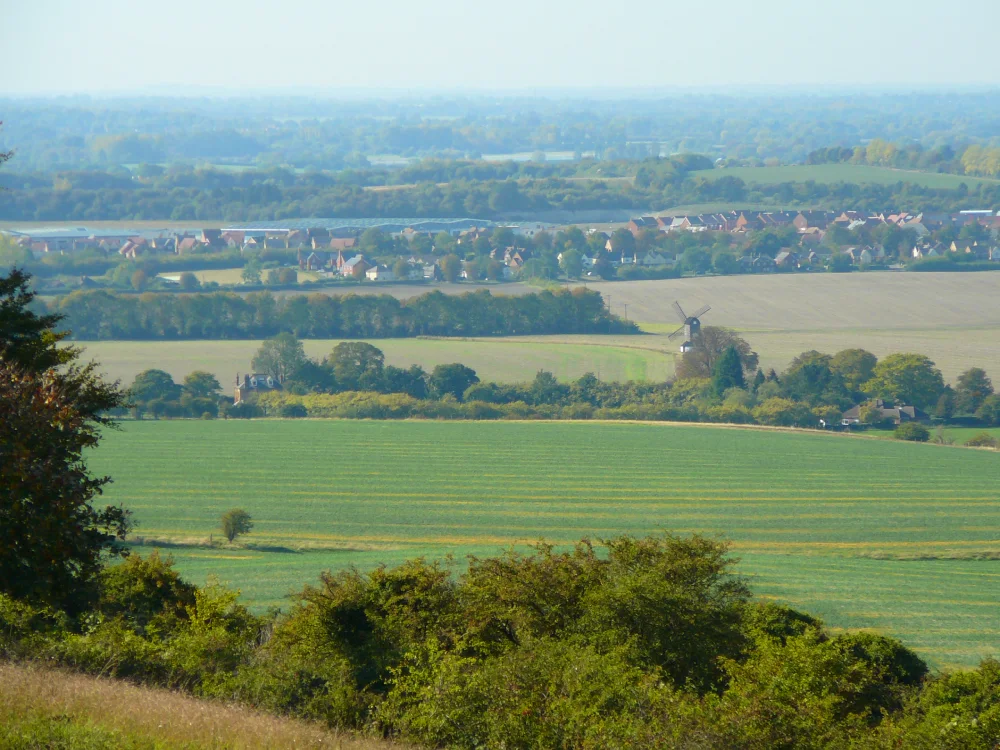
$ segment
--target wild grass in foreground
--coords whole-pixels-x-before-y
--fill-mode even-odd
[[[316,748],[337,748],[341,750],[385,750],[400,746],[384,741],[352,738],[306,722],[259,713],[243,708],[194,698],[176,692],[132,685],[123,681],[58,671],[37,666],[0,663],[0,749],[9,750],[52,748],[79,750],[140,750],[195,749]]]

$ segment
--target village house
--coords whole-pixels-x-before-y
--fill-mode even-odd
[[[366,279],[373,281],[392,281],[396,280],[393,270],[387,266],[381,264],[377,264],[368,268],[365,272]]]
[[[880,399],[875,399],[873,406],[881,411],[881,421],[898,425],[904,422],[929,422],[929,416],[923,411],[916,407],[907,405],[895,405],[891,402]],[[841,422],[842,426],[848,427],[860,424],[861,418],[861,411],[865,405],[857,404],[843,413]]]
[[[253,401],[259,394],[281,389],[281,384],[270,376],[258,373],[246,374],[241,378],[237,372],[234,393],[234,405],[246,401]]]
[[[342,263],[338,270],[341,276],[346,277],[355,277],[364,273],[373,265],[366,261],[363,255],[359,254]],[[342,257],[338,256],[338,264]]]

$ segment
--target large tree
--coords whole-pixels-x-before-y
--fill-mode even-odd
[[[752,351],[749,343],[731,330],[723,327],[706,326],[701,329],[699,335],[695,336],[690,350],[683,355],[677,367],[677,377],[681,379],[688,378],[711,378],[716,363],[731,345],[735,348],[739,356],[745,375],[754,372],[758,364],[758,355]]]
[[[0,593],[49,603],[74,612],[86,606],[105,554],[119,554],[117,543],[129,531],[129,513],[117,507],[94,508],[92,502],[111,479],[91,476],[83,460],[84,452],[98,444],[102,428],[113,425],[106,412],[123,406],[126,398],[116,383],[102,381],[95,363],[80,365],[78,350],[56,345],[66,334],[53,331],[60,318],[36,315],[29,307],[33,297],[27,275],[16,270],[0,279]]]
[[[878,361],[874,354],[862,349],[847,349],[836,353],[830,360],[830,369],[841,377],[846,388],[856,395],[861,394],[863,385],[872,378]]]
[[[955,387],[955,410],[961,414],[974,414],[982,405],[986,399],[994,393],[993,383],[985,371],[977,367],[966,370],[958,377]]]
[[[333,371],[337,386],[341,390],[378,390],[384,374],[384,353],[373,345],[363,342],[343,342],[334,347],[332,353],[324,361],[324,366]]]
[[[435,367],[428,379],[428,385],[433,395],[441,397],[449,394],[460,400],[467,389],[474,384],[479,382],[479,378],[474,370],[458,363],[439,365]]]
[[[934,407],[945,386],[942,374],[928,357],[923,355],[907,353],[890,354],[876,365],[872,378],[864,385],[863,390],[870,395],[902,404],[912,405],[925,410]]]
[[[293,334],[285,332],[265,341],[254,356],[251,363],[254,371],[270,376],[280,383],[291,377],[307,360],[302,343]]]

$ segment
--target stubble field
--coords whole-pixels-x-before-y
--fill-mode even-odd
[[[507,423],[232,420],[127,423],[121,432],[111,432],[91,460],[93,469],[117,478],[105,497],[135,511],[141,537],[168,541],[182,571],[201,583],[211,574],[236,587],[258,608],[287,605],[286,594],[315,579],[321,570],[399,562],[407,557],[482,554],[543,538],[558,543],[622,533],[642,534],[660,532],[722,534],[733,541],[741,569],[760,595],[778,598],[823,617],[833,627],[873,628],[900,636],[938,666],[971,664],[1000,650],[1000,608],[995,595],[1000,578],[1000,453],[809,433],[669,425],[589,423]],[[224,549],[205,546],[223,510],[244,507],[256,522],[248,548]]]

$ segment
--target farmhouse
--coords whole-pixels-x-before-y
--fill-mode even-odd
[[[898,425],[904,422],[929,422],[929,416],[917,407],[904,405],[895,405],[882,399],[876,399],[873,406],[881,411],[881,421]],[[861,423],[861,411],[864,405],[859,404],[852,407],[843,413],[841,422],[842,426],[852,426]]]
[[[234,404],[238,404],[244,401],[252,400],[261,393],[277,390],[281,390],[281,384],[276,381],[270,376],[258,373],[250,374],[244,374],[242,380],[239,373],[237,373],[234,391]]]

